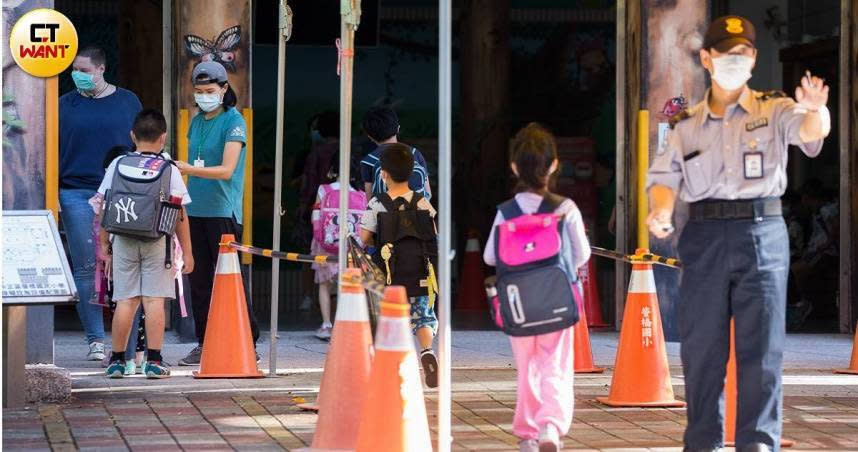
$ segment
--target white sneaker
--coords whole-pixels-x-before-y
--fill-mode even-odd
[[[539,445],[537,440],[530,439],[532,440],[524,440],[518,443],[520,447],[520,452],[539,452]]]
[[[315,336],[317,338],[324,341],[328,341],[331,339],[332,325],[329,323],[325,323],[316,331]]]
[[[539,446],[539,452],[556,452],[560,450],[562,446],[560,445],[559,433],[554,425],[548,424],[543,427],[540,432],[538,444]]]
[[[92,361],[101,361],[105,359],[105,345],[100,342],[93,342],[89,344],[89,351],[87,355],[87,360]]]

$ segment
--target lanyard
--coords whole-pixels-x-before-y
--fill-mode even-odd
[[[200,141],[197,146],[197,160],[201,160],[201,155],[203,144],[212,131],[215,127],[217,122],[220,121],[221,115],[224,113],[220,113],[213,118],[207,120],[204,115],[199,127],[201,130],[200,137]],[[210,123],[206,127],[202,127],[207,124],[205,123],[208,122]]]

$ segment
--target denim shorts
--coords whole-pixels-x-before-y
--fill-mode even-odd
[[[411,319],[410,321],[413,334],[420,328],[431,328],[433,332],[433,336],[437,332],[438,322],[436,315],[433,308],[429,306],[429,296],[421,296],[409,298]]]

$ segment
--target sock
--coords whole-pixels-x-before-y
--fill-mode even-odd
[[[110,362],[114,362],[118,361],[124,364],[125,364],[126,360],[124,354],[124,350],[123,352],[119,352],[113,351],[111,355]]]
[[[147,350],[147,361],[154,362],[162,362],[161,350],[151,349],[152,348],[148,349]]]

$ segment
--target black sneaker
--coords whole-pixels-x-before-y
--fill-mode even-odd
[[[420,359],[424,374],[426,387],[435,388],[438,386],[438,363],[436,355],[432,349],[424,349],[420,355]]]
[[[189,352],[187,356],[178,361],[178,366],[195,366],[199,365],[201,360],[202,348],[201,346],[197,346]]]

